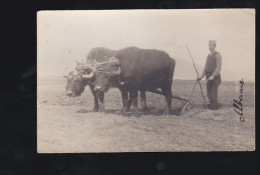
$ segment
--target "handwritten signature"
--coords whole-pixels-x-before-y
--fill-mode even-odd
[[[234,110],[236,113],[240,115],[240,120],[241,122],[245,122],[245,119],[243,115],[243,103],[242,105],[243,97],[243,88],[244,82],[242,77],[242,80],[239,81],[240,87],[240,92],[239,101],[234,99],[233,102],[233,106],[235,107]]]

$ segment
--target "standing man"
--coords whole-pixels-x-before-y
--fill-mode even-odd
[[[220,53],[215,50],[216,46],[216,41],[214,40],[210,40],[209,43],[209,47],[210,53],[207,58],[206,64],[204,68],[203,72],[200,77],[199,75],[197,78],[197,81],[200,81],[206,74],[207,83],[206,88],[207,86],[207,94],[209,101],[208,108],[212,110],[217,110],[219,106],[218,105],[218,87],[221,82],[220,69],[221,71],[222,58],[220,54]]]

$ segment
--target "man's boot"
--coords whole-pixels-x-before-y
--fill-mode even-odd
[[[213,102],[212,104],[211,102],[209,109],[214,110],[218,110],[218,103],[217,102]]]

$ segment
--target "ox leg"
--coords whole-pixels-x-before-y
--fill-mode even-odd
[[[99,112],[103,113],[105,109],[104,104],[104,92],[99,92],[98,95],[100,103],[99,108]]]
[[[130,95],[127,105],[127,111],[129,111],[132,103],[132,99],[130,94],[129,97]]]
[[[123,105],[122,111],[122,115],[126,115],[125,114],[127,110],[128,102],[128,91],[124,90],[121,90],[122,99]]]
[[[140,91],[141,95],[141,100],[140,98],[142,110],[145,114],[148,110],[148,108],[146,102],[146,94],[145,90],[142,90]]]
[[[98,112],[99,108],[98,98],[97,94],[94,90],[94,86],[90,86],[91,91],[94,97],[94,107],[92,111],[97,112]]]
[[[130,92],[130,96],[132,97],[130,97],[132,100],[134,110],[134,114],[135,116],[139,116],[140,115],[138,111],[138,90],[133,90],[131,91]]]
[[[165,95],[165,98],[167,103],[165,111],[165,115],[170,115],[171,114],[171,110],[172,96],[171,87],[166,87],[168,88],[162,89],[162,90]]]

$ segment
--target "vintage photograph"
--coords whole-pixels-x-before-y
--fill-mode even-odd
[[[37,153],[93,153],[134,152],[186,152],[235,151],[255,151],[255,9],[172,9],[170,10],[82,10],[38,11],[37,17]]]

